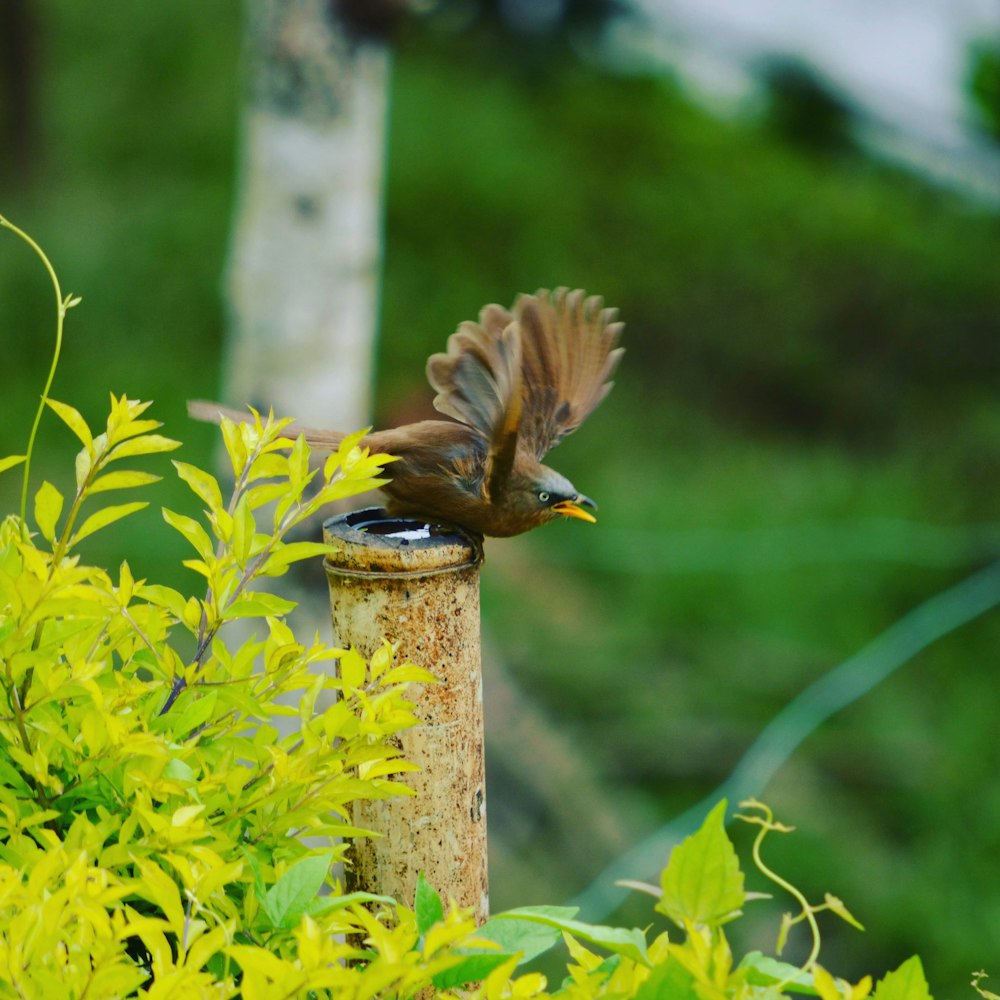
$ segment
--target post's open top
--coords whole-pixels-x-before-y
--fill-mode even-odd
[[[391,516],[383,508],[367,508],[331,518],[324,523],[324,540],[338,547],[338,552],[325,558],[328,573],[347,575],[368,575],[429,574],[475,567],[482,561],[482,546],[480,540],[458,528]]]

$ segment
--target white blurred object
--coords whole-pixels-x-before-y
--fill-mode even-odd
[[[765,58],[789,56],[813,67],[819,79],[833,86],[859,114],[859,139],[874,152],[987,200],[1000,200],[1000,151],[975,128],[966,98],[969,47],[974,41],[1000,33],[1000,0],[631,0],[646,25],[618,22],[609,39],[620,57],[670,65],[683,80],[722,110],[745,104],[759,85],[756,70]]]

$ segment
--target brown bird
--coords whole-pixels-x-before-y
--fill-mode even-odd
[[[613,386],[609,380],[624,350],[616,346],[623,324],[616,322],[616,310],[604,308],[601,298],[559,288],[520,296],[509,311],[495,304],[483,307],[478,322],[464,321],[448,341],[447,352],[432,355],[427,362],[427,378],[437,393],[434,408],[455,420],[428,420],[367,434],[361,445],[399,457],[387,470],[393,479],[384,488],[389,514],[456,525],[481,536],[513,536],[562,516],[594,522],[595,501],[581,494],[565,476],[540,462],[548,451],[580,426]],[[316,450],[337,448],[344,434],[296,427]],[[211,402],[191,401],[189,411],[193,416],[217,422],[222,414],[233,416],[234,412]]]

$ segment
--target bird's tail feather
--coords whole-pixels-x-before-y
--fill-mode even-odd
[[[204,400],[188,400],[187,407],[188,415],[199,421],[220,424],[224,417],[239,423],[248,423],[253,421],[253,414],[247,410],[242,410],[212,401]],[[329,452],[337,449],[346,435],[336,431],[305,427],[294,422],[286,430],[286,434],[293,437],[303,434],[312,450]]]

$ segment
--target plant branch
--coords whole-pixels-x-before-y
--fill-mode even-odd
[[[27,509],[27,499],[30,481],[30,469],[34,446],[41,419],[50,390],[53,383],[61,352],[65,313],[80,300],[64,299],[55,269],[42,249],[28,234],[0,214],[0,227],[7,228],[28,244],[41,260],[50,277],[57,303],[57,318],[55,343],[52,360],[40,401],[30,432],[26,453],[21,495],[20,514],[22,532],[26,537],[27,531],[26,513]]]

